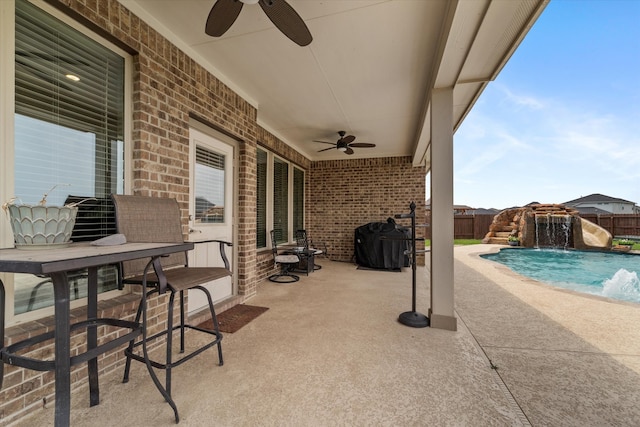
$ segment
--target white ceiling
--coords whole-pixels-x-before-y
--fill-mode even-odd
[[[414,164],[429,164],[429,113],[431,88],[454,87],[454,127],[458,127],[488,81],[494,79],[549,0],[291,0],[287,1],[305,21],[313,37],[312,43],[305,47],[298,46],[281,33],[266,16],[259,5],[244,5],[238,19],[221,38],[205,35],[205,21],[215,0],[119,0],[128,8],[208,69],[257,108],[259,124],[312,160],[399,156],[413,156]],[[376,143],[376,148],[354,148],[355,153],[350,156],[336,150],[317,152],[330,146],[312,140],[337,141],[339,129],[356,136],[355,142]]]

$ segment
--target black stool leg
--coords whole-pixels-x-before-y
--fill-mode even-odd
[[[125,352],[126,358],[125,369],[122,383],[127,383],[129,379],[129,376],[131,364],[131,359],[132,361],[131,355],[133,352],[134,347],[135,339],[134,339],[129,342],[129,346]],[[135,323],[140,323],[140,319],[142,315],[143,304],[142,299],[138,306],[135,319]],[[146,298],[155,291],[151,291],[145,295],[140,298]]]
[[[173,309],[175,298],[175,292],[171,291],[170,294],[168,309],[167,327],[166,348],[165,380],[165,388],[166,392],[169,397],[171,396],[171,378],[172,348],[173,326]]]
[[[185,349],[185,320],[184,297],[184,290],[180,290],[180,335],[181,339],[180,344],[180,353],[184,353]]]
[[[205,294],[207,298],[210,311],[212,318],[213,325],[215,334],[218,339],[217,347],[218,351],[219,362],[219,366],[223,366],[224,361],[223,360],[222,350],[221,343],[222,337],[222,333],[220,332],[218,320],[216,315],[214,306],[212,298],[209,291],[205,288],[200,286],[198,288],[202,290]]]

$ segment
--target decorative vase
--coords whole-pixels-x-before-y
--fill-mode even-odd
[[[519,245],[519,241],[508,241],[508,244],[511,246],[517,246]]]
[[[16,204],[7,205],[10,222],[14,236],[15,246],[19,249],[39,249],[65,246],[69,244],[78,209],[76,206],[51,206]]]

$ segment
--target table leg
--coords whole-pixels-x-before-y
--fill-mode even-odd
[[[314,267],[314,254],[312,253],[308,255],[307,260],[307,275],[313,272],[315,268]]]
[[[98,290],[97,267],[92,267],[88,269],[87,293],[87,319],[93,319],[97,318],[97,300]],[[97,357],[88,361],[88,374],[90,390],[90,406],[94,406],[99,404],[98,361]],[[89,326],[87,330],[87,345],[89,350],[93,349],[97,347],[97,326]]]
[[[66,272],[57,272],[50,275],[54,287],[55,349],[55,427],[66,427],[70,425],[70,322],[70,312],[69,289]]]

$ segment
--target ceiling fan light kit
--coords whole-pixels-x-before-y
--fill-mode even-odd
[[[304,21],[290,5],[284,0],[217,0],[210,12],[207,19],[205,29],[205,33],[214,37],[220,37],[233,25],[240,13],[244,4],[253,5],[258,3],[264,12],[274,25],[287,37],[300,46],[307,46],[313,39],[309,30]]]
[[[346,131],[339,131],[338,133],[340,137],[337,142],[330,142],[318,140],[312,141],[326,144],[333,145],[333,147],[322,149],[317,152],[322,152],[334,149],[336,149],[349,155],[355,154],[352,147],[359,148],[372,148],[376,146],[375,144],[367,143],[352,143],[357,138],[352,135],[346,135]]]

